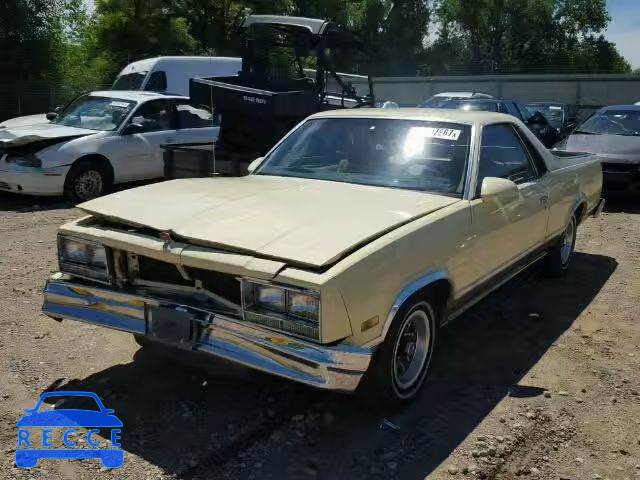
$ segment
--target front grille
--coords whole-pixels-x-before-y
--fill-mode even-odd
[[[139,256],[138,258],[139,272],[139,278],[143,280],[166,283],[185,286],[194,286],[194,281],[185,280],[175,265],[170,263],[157,260],[149,257]]]
[[[194,268],[185,268],[190,277],[201,282],[203,288],[216,294],[238,305],[241,305],[241,292],[239,279],[235,276],[230,274]]]
[[[241,296],[240,283],[237,277],[231,274],[188,267],[187,266],[184,270],[190,279],[185,278],[174,264],[167,262],[161,261],[148,257],[138,256],[139,279],[144,280],[182,286],[195,287],[199,284],[201,288],[219,296],[239,306],[241,303]]]
[[[134,274],[137,279],[180,286],[193,287],[199,287],[228,301],[240,307],[241,303],[241,287],[240,280],[236,275],[190,267],[185,267],[184,270],[190,279],[185,279],[175,264],[137,255],[138,273]],[[271,313],[261,313],[253,311],[244,311],[244,317],[246,321],[262,325],[273,329],[314,340],[319,340],[319,325],[300,319],[295,319]],[[237,314],[241,314],[238,309]]]

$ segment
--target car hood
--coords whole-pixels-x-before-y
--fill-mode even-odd
[[[16,117],[5,121],[0,123],[0,128],[4,127],[9,128],[19,127],[21,126],[37,124],[45,124],[50,122],[46,117],[46,114],[42,113],[43,114],[38,114]]]
[[[17,423],[17,427],[121,427],[122,423],[116,416],[97,411],[93,411],[76,409],[63,409],[59,410],[52,410],[40,412],[23,416]]]
[[[567,140],[565,150],[570,151],[583,152],[599,154],[602,161],[612,160],[617,161],[633,160],[640,161],[640,136],[606,135],[595,135],[571,134]]]
[[[307,266],[320,267],[333,263],[348,253],[397,227],[458,201],[448,196],[405,190],[317,180],[255,175],[238,178],[208,178],[175,180],[124,191],[81,204],[80,208],[88,213],[131,224],[168,232],[186,240],[263,257],[278,259]]]
[[[18,127],[0,129],[0,157],[2,157],[2,153],[21,155],[32,154],[48,146],[73,139],[98,133],[95,131],[79,128],[60,125],[49,123],[20,126]]]

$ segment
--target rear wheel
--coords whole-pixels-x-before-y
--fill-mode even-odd
[[[73,165],[66,178],[64,192],[66,197],[70,200],[76,203],[86,201],[100,196],[106,193],[110,187],[111,182],[108,170],[98,162],[89,160],[87,161],[80,161]]]
[[[439,303],[427,298],[416,297],[398,312],[384,342],[377,350],[359,389],[366,396],[367,402],[375,398],[375,402],[393,406],[408,402],[417,396],[424,382],[434,350],[437,332],[443,308]]]
[[[570,220],[562,233],[553,246],[549,250],[545,262],[545,272],[552,276],[559,276],[563,274],[568,270],[571,258],[573,254],[575,246],[577,230],[577,221],[575,215],[572,215]]]

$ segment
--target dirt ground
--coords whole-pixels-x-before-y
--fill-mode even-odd
[[[130,335],[69,321],[58,323],[40,314],[41,290],[46,277],[56,269],[55,233],[58,226],[80,213],[59,200],[26,199],[0,194],[0,464],[0,478],[47,479],[70,478],[299,479],[424,479],[472,478],[497,479],[640,479],[640,201],[616,201],[599,219],[590,219],[581,227],[570,273],[562,279],[546,280],[533,269],[510,282],[445,329],[422,396],[406,410],[389,416],[366,407],[354,397],[318,391],[203,357],[141,352]],[[13,464],[18,432],[15,423],[43,392],[54,390],[83,390],[96,392],[124,423],[121,442],[126,455],[122,469],[102,469],[99,460],[41,460],[35,469],[19,469]]]

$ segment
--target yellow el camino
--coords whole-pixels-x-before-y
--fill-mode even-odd
[[[61,228],[58,237],[60,270],[46,283],[43,311],[55,319],[70,319],[133,333],[141,345],[157,342],[206,353],[316,387],[348,391],[363,389],[386,401],[399,402],[415,398],[423,383],[443,324],[532,263],[542,259],[548,272],[559,275],[569,267],[578,226],[588,215],[600,212],[602,175],[599,160],[591,155],[549,152],[520,121],[503,114],[422,109],[363,109],[316,113],[297,126],[264,157],[250,164],[250,175],[240,178],[207,178],[175,180],[117,193],[79,205],[88,215]]]

